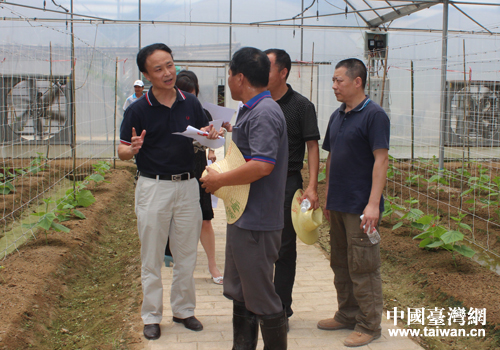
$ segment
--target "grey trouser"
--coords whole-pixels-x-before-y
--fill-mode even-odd
[[[334,284],[337,290],[338,310],[334,317],[338,322],[348,325],[355,325],[355,331],[372,335],[379,335],[381,331],[381,319],[383,308],[382,286],[380,272],[381,261],[380,256],[380,244],[373,245],[360,227],[361,219],[358,217],[362,214],[353,214],[334,211],[330,211],[331,225],[330,235],[331,251],[331,266],[334,273]]]
[[[165,248],[168,239],[174,262],[170,301],[173,315],[179,318],[186,318],[194,315],[196,300],[193,273],[196,265],[197,253],[197,247],[201,231],[202,218],[199,200],[199,189],[197,179],[193,179],[175,182],[139,177],[136,188],[135,197],[135,209],[137,217],[138,232],[141,243],[142,277],[143,302],[141,312],[144,324],[160,323],[162,319],[163,305],[163,287],[161,279],[161,270],[163,263]]]
[[[276,314],[283,311],[283,307],[280,298],[276,292],[273,282],[274,264],[277,259],[281,243],[281,230],[271,231],[254,231],[242,229],[232,224],[228,224],[227,228],[225,268],[224,273],[224,295],[228,298],[245,304],[246,309],[260,316]]]

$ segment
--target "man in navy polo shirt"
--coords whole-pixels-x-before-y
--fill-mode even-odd
[[[273,99],[267,90],[270,68],[270,62],[266,54],[255,48],[245,47],[235,53],[230,63],[228,83],[233,100],[243,101],[235,126],[225,125],[232,133],[232,139],[248,162],[235,170],[220,174],[207,167],[208,175],[201,179],[206,190],[213,193],[221,187],[245,184],[251,184],[247,205],[241,217],[233,224],[227,224],[226,258],[224,276],[224,295],[233,301],[233,349],[255,349],[257,345],[259,319],[265,349],[282,350],[287,348],[286,315],[273,283],[274,262],[278,259],[284,219],[283,208],[288,159],[288,148],[286,122],[280,107]]]
[[[386,180],[390,130],[389,118],[382,108],[367,97],[364,91],[367,74],[365,65],[359,59],[346,59],[336,65],[333,78],[333,89],[337,98],[342,104],[331,116],[325,136],[323,149],[329,152],[326,167],[327,189],[327,199],[325,214],[330,219],[331,265],[334,275],[334,284],[337,290],[338,310],[333,318],[318,321],[318,328],[326,330],[334,330],[347,328],[355,330],[344,340],[344,345],[351,347],[366,345],[381,335],[381,319],[383,303],[380,269],[380,245],[371,243],[366,233],[369,227],[373,228],[378,226],[384,206],[382,195]],[[365,215],[361,221],[360,214]]]
[[[153,85],[144,98],[140,99],[126,109],[120,132],[120,144],[117,151],[121,160],[129,160],[135,156],[139,175],[135,195],[135,208],[141,246],[143,303],[141,313],[144,324],[144,334],[147,339],[158,339],[161,334],[159,325],[162,319],[163,305],[163,288],[161,278],[161,271],[166,243],[170,240],[170,247],[175,261],[170,298],[174,322],[181,323],[188,329],[199,331],[203,329],[202,324],[193,316],[196,302],[193,273],[196,265],[197,247],[201,230],[202,218],[199,202],[199,188],[194,173],[194,151],[191,139],[172,133],[185,131],[188,125],[210,132],[209,139],[218,137],[212,127],[207,127],[208,121],[200,103],[194,95],[182,92],[175,87],[176,71],[170,48],[163,44],[153,44],[141,49],[137,56],[137,63],[140,70]]]

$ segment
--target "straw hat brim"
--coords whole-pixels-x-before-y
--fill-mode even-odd
[[[242,215],[247,205],[250,188],[250,184],[244,184],[246,185],[226,186],[222,187],[215,191],[214,195],[223,200],[225,208],[227,221],[230,224],[235,223]],[[218,162],[212,164],[208,167],[219,173],[224,173],[235,169],[246,163],[244,158],[240,151],[233,141],[231,141],[224,159]],[[202,173],[202,178],[208,174],[206,170]]]
[[[314,210],[309,210],[305,213],[302,213],[300,206],[302,197],[304,192],[302,189],[298,189],[294,195],[292,202],[291,211],[292,223],[297,235],[301,241],[306,244],[311,245],[318,241],[319,235],[319,227],[322,221],[322,212],[321,208]]]

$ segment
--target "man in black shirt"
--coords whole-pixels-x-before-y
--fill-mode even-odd
[[[217,133],[211,127],[200,103],[194,95],[182,92],[175,87],[176,71],[171,49],[164,44],[154,44],[142,48],[137,55],[137,63],[140,70],[152,84],[152,88],[140,99],[126,109],[120,131],[120,142],[118,153],[121,160],[129,160],[135,156],[139,173],[135,195],[135,210],[137,217],[138,232],[141,243],[141,271],[143,295],[141,314],[144,324],[144,336],[151,340],[160,338],[161,333],[159,325],[162,319],[163,307],[163,288],[161,278],[161,270],[165,248],[168,239],[175,261],[171,293],[171,303],[174,322],[181,323],[187,328],[196,331],[201,331],[204,326],[193,316],[196,302],[193,273],[196,265],[197,247],[202,225],[198,183],[194,175],[194,151],[191,139],[173,133],[185,131],[188,125],[210,132],[209,138],[216,139]]]
[[[284,208],[285,215],[281,246],[278,259],[275,264],[275,277],[274,282],[277,293],[280,297],[289,318],[293,313],[291,306],[292,302],[292,293],[296,270],[296,233],[293,227],[291,217],[291,208],[293,196],[297,190],[302,188],[302,181],[301,171],[303,164],[306,144],[308,151],[309,184],[303,195],[302,199],[308,199],[311,203],[311,210],[318,208],[319,204],[317,192],[317,183],[319,164],[319,150],[318,141],[320,137],[314,105],[306,98],[294,90],[286,82],[291,69],[291,59],[286,51],[279,49],[270,49],[265,51],[270,60],[271,65],[268,88],[272,97],[280,106],[286,119],[289,151],[287,180],[286,184]]]

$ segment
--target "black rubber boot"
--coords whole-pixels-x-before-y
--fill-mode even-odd
[[[257,315],[246,309],[244,303],[233,301],[233,350],[256,350],[258,339],[258,322]]]
[[[284,310],[277,314],[262,316],[260,316],[260,326],[263,339],[264,343],[264,350],[287,350],[287,318]]]

